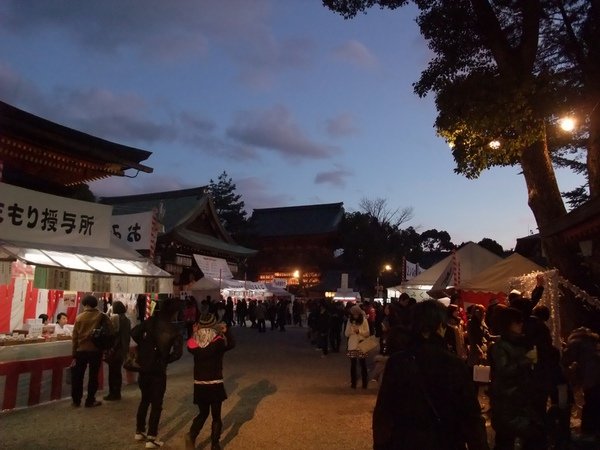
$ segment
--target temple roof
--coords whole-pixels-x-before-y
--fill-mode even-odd
[[[162,216],[158,218],[164,226],[166,234],[178,226],[186,222],[189,217],[191,212],[195,211],[200,204],[208,200],[206,193],[207,187],[195,187],[197,188],[125,196],[111,197],[104,197],[100,199],[101,203],[113,205],[113,215],[131,214],[141,212],[150,211],[156,208]]]
[[[68,186],[81,184],[111,176],[123,176],[126,170],[133,169],[148,173],[153,172],[153,168],[140,164],[150,156],[151,152],[111,142],[58,124],[21,110],[0,101],[0,159],[3,163],[3,178],[8,182],[24,186],[33,186],[45,182],[50,185]]]
[[[343,203],[335,203],[275,208],[254,209],[250,220],[254,233],[262,237],[280,237],[318,235],[334,233],[337,231],[343,217],[344,213]]]
[[[233,256],[245,257],[254,255],[257,251],[236,244],[231,236],[223,227],[217,215],[212,201],[206,193],[207,187],[198,187],[189,189],[116,197],[107,197],[100,199],[101,203],[112,205],[114,215],[139,213],[156,209],[159,215],[159,221],[164,227],[163,233],[159,235],[159,239],[165,236],[172,240],[176,240],[197,250],[207,250],[227,253]]]

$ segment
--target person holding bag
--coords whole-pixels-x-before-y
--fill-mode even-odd
[[[112,333],[112,325],[107,316],[97,309],[98,299],[92,295],[87,295],[81,302],[84,309],[77,317],[74,324],[72,336],[72,351],[74,360],[72,366],[72,378],[71,391],[72,403],[74,407],[80,407],[83,395],[83,386],[85,371],[89,365],[87,393],[85,407],[96,407],[102,404],[95,398],[98,388],[98,375],[102,360],[102,350],[95,345],[92,336],[94,331],[100,329],[106,324],[108,334]]]
[[[366,353],[360,350],[359,343],[370,336],[370,330],[364,311],[357,305],[350,307],[350,316],[347,322],[345,330],[345,335],[348,339],[347,344],[347,355],[350,359],[351,388],[356,390],[357,380],[357,364],[360,364],[361,370],[362,386],[365,390],[368,385],[368,373],[366,363]]]

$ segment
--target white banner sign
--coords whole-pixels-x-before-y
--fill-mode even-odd
[[[202,271],[205,277],[209,277],[217,280],[228,279],[232,279],[233,277],[232,273],[228,265],[226,260],[221,258],[217,258],[194,254],[194,258],[198,266]]]
[[[114,215],[111,217],[112,223],[111,229],[114,236],[137,250],[149,250],[152,246],[152,237],[153,215],[152,211],[142,213],[119,215]]]
[[[3,240],[33,243],[48,243],[81,247],[108,248],[110,240],[110,219],[112,212],[112,206],[76,200],[38,192],[6,184],[0,182],[0,235]]]

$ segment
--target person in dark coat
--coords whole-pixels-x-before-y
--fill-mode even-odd
[[[161,301],[153,316],[135,327],[131,331],[131,337],[139,346],[142,341],[148,338],[157,349],[158,355],[157,362],[150,367],[142,366],[138,378],[138,383],[141,393],[141,397],[136,416],[136,432],[134,438],[138,441],[146,440],[145,448],[158,448],[164,444],[158,439],[157,435],[167,380],[167,365],[181,358],[183,350],[183,339],[179,330],[172,321],[179,310],[179,305],[175,299],[167,299]],[[147,418],[149,408],[151,414]]]
[[[497,311],[496,318],[500,339],[492,345],[488,354],[491,368],[490,402],[491,422],[496,433],[495,438],[495,450],[513,450],[517,438],[521,439],[521,449],[526,450],[539,450],[547,448],[544,420],[535,408],[534,366],[537,361],[537,350],[532,348],[522,334],[524,318],[521,311],[510,306]]]
[[[331,323],[331,317],[325,302],[321,302],[317,319],[317,323],[316,325],[318,333],[318,337],[319,347],[322,351],[322,355],[324,356],[328,355],[329,342],[329,335]]]
[[[341,335],[343,326],[344,316],[344,312],[342,304],[339,302],[335,302],[332,306],[330,313],[330,318],[329,341],[331,348],[331,352],[337,353],[340,351],[341,341]]]
[[[208,314],[200,317],[195,335],[187,341],[187,348],[194,358],[194,403],[198,406],[199,414],[194,418],[189,431],[185,436],[186,450],[194,450],[195,442],[210,412],[212,416],[211,437],[211,450],[221,450],[219,442],[222,428],[221,409],[222,403],[227,397],[223,382],[223,357],[225,352],[234,348],[235,344],[234,338],[229,328],[223,323],[218,324],[214,315]]]
[[[465,363],[447,349],[443,337],[446,330],[446,307],[436,300],[428,300],[415,304],[412,330],[413,340],[408,350],[394,353],[388,358],[373,414],[373,450],[455,450],[467,448],[471,450],[488,450],[485,424],[470,373]]]
[[[280,299],[277,304],[276,311],[276,319],[278,327],[280,332],[285,332],[285,326],[287,322],[288,310],[288,303],[285,299]]]
[[[589,328],[581,327],[572,331],[568,337],[565,351],[563,355],[563,364],[574,374],[575,382],[580,385],[583,390],[584,404],[581,413],[581,431],[583,435],[595,436],[596,442],[600,441],[600,336]]]
[[[106,353],[105,358],[108,365],[108,378],[109,394],[103,398],[107,401],[121,400],[122,376],[122,369],[123,363],[129,351],[131,324],[126,315],[127,307],[120,301],[114,301],[112,305],[112,310],[113,314],[110,318],[115,332],[115,341],[113,347]]]
[[[248,306],[246,301],[247,300],[243,298],[237,302],[236,306],[237,322],[239,326],[245,327],[247,326],[246,322],[246,318],[248,310]]]

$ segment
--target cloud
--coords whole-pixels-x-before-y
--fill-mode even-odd
[[[80,89],[71,89],[67,87],[55,88],[50,97],[43,96],[37,86],[20,76],[8,66],[0,64],[0,100],[44,118],[52,117],[53,122],[105,139],[127,145],[152,146],[168,143],[182,143],[194,152],[239,161],[261,160],[257,148],[216,136],[217,126],[214,120],[194,111],[183,111],[171,114],[167,112],[172,108],[168,105],[161,108],[132,93],[119,93],[100,88]]]
[[[349,113],[342,113],[337,116],[327,120],[325,126],[326,124],[326,130],[329,135],[333,137],[341,137],[350,135],[355,134],[358,130],[356,125],[354,116]]]
[[[240,40],[231,50],[240,66],[239,80],[250,87],[263,89],[271,87],[274,82],[274,75],[283,70],[301,68],[310,66],[314,53],[315,47],[314,42],[308,39],[292,38],[279,41],[269,33],[266,32],[252,40]]]
[[[135,143],[151,144],[161,141],[170,141],[175,138],[176,132],[172,126],[162,124],[148,118],[153,108],[145,100],[135,94],[118,94],[105,89],[95,88],[83,90],[70,90],[63,88],[56,91],[55,107],[59,107],[59,116],[68,120],[71,126],[79,130],[114,140]]]
[[[284,205],[288,205],[292,198],[278,190],[276,190],[263,179],[258,177],[243,177],[245,178],[236,179],[235,183],[237,188],[237,192],[242,194],[245,208],[250,216],[252,213],[253,209],[276,207],[280,207]]]
[[[26,34],[34,30],[61,30],[77,43],[86,47],[111,53],[121,48],[129,46],[147,50],[155,49],[160,42],[168,44],[172,51],[178,51],[182,48],[195,49],[205,36],[214,37],[253,35],[268,15],[265,1],[255,0],[252,8],[248,8],[245,0],[228,0],[179,1],[176,5],[162,0],[144,0],[142,5],[136,0],[105,0],[91,3],[66,1],[40,2],[36,0],[4,0],[3,18],[5,26],[14,33]]]
[[[0,100],[12,105],[21,104],[23,108],[35,109],[35,105],[44,105],[43,97],[39,89],[33,83],[22,77],[9,66],[0,62]]]
[[[343,61],[362,67],[373,67],[378,64],[378,60],[365,45],[355,40],[350,40],[334,49],[333,53],[335,57]]]
[[[353,175],[351,171],[338,167],[337,169],[329,171],[319,172],[315,177],[315,184],[330,184],[337,187],[345,187],[347,178]]]
[[[246,0],[201,0],[180,0],[175,4],[161,0],[146,0],[142,2],[129,0],[104,0],[97,2],[83,2],[20,0],[4,0],[0,10],[4,26],[11,34],[28,36],[32,34],[61,33],[71,43],[82,48],[88,54],[99,53],[112,58],[116,55],[137,55],[147,60],[164,63],[176,61],[189,61],[190,57],[203,58],[213,52],[226,53],[238,66],[238,79],[250,86],[263,88],[272,86],[276,71],[307,66],[312,59],[315,44],[307,39],[295,37],[279,40],[272,34],[272,3],[268,0],[253,0],[251,8]]]
[[[206,133],[214,131],[216,127],[215,123],[212,119],[208,119],[195,114],[188,111],[184,111],[179,114],[179,120],[181,124],[184,128],[193,130],[200,133]]]
[[[297,161],[303,159],[326,159],[339,152],[338,148],[313,142],[303,132],[294,120],[288,109],[281,105],[277,105],[265,111],[248,111],[240,112],[236,115],[233,125],[226,130],[227,135],[238,142],[247,145],[273,151],[286,159]]]

